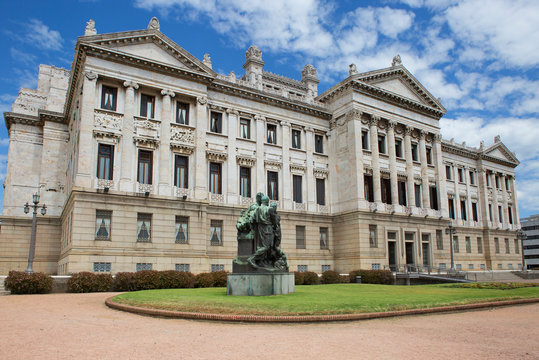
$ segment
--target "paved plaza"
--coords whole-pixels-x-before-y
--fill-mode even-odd
[[[155,318],[126,313],[106,308],[104,301],[111,293],[0,296],[0,359],[222,359],[242,358],[261,359],[455,359],[539,359],[539,339],[536,332],[539,321],[539,304],[506,307],[479,311],[350,322],[310,324],[238,324]]]

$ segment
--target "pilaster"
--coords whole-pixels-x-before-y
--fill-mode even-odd
[[[307,172],[306,170],[307,198],[307,209],[310,211],[316,211],[316,200],[315,198],[316,194],[315,179],[313,169],[313,165],[314,161],[313,157],[314,145],[314,129],[311,127],[307,127],[305,130],[306,144],[306,158],[307,162],[306,166]]]
[[[372,115],[369,123],[370,127],[371,152],[372,160],[373,182],[374,202],[378,203],[381,202],[381,188],[380,171],[379,160],[378,137],[378,124],[380,120],[380,116]]]
[[[411,144],[411,133],[413,132],[413,128],[407,125],[405,129],[404,141],[406,166],[407,184],[407,206],[415,206],[414,176],[413,171],[412,149]]]
[[[290,154],[291,130],[290,123],[285,121],[281,121],[282,133],[282,148],[283,164],[282,173],[283,191],[281,195],[282,201],[283,199],[282,205],[284,209],[292,209],[293,205],[291,196],[292,194],[291,184],[290,161]]]
[[[206,155],[206,133],[208,125],[207,99],[205,96],[197,97],[196,108],[196,128],[195,151],[195,198],[201,200],[207,199],[208,195],[208,183]]]
[[[422,207],[426,209],[430,208],[430,200],[429,191],[430,189],[428,175],[428,168],[426,152],[426,132],[420,129],[419,136],[419,148],[421,168],[421,183],[422,203]]]
[[[265,186],[266,180],[264,157],[264,144],[266,140],[265,137],[265,117],[256,114],[255,118],[256,125],[256,159],[257,157],[256,166],[256,193],[261,192],[266,194]]]
[[[229,204],[237,204],[238,202],[239,181],[238,172],[238,166],[235,160],[236,158],[236,145],[235,147],[237,133],[239,112],[233,109],[227,109],[228,119],[228,146],[227,175],[227,199]]]
[[[171,176],[171,169],[174,167],[171,161],[170,138],[170,126],[172,110],[171,102],[175,95],[173,91],[166,89],[161,91],[162,98],[161,121],[160,146],[159,149],[159,195],[171,196],[171,185],[172,181]]]
[[[387,131],[388,142],[389,164],[390,175],[391,197],[391,203],[394,205],[398,205],[398,184],[396,162],[395,135],[395,129],[396,123],[393,121],[389,121]]]
[[[501,183],[502,195],[502,205],[503,221],[502,225],[504,229],[508,228],[509,224],[508,207],[508,203],[506,183],[505,182],[507,174],[501,174],[500,179]]]
[[[135,106],[135,90],[140,87],[137,83],[130,81],[125,81],[123,85],[126,89],[124,111],[124,115],[122,131],[121,152],[121,173],[119,190],[127,192],[133,192],[135,179],[133,169],[133,165],[136,157],[134,153],[135,147],[133,142]]]

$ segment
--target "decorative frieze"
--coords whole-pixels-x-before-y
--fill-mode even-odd
[[[306,168],[304,165],[296,164],[290,164],[290,170],[291,172],[296,174],[303,175],[305,172]]]
[[[153,150],[157,149],[159,145],[159,140],[154,138],[150,138],[137,136],[134,136],[133,139],[134,142],[137,147],[149,148]]]
[[[256,158],[249,157],[247,156],[237,155],[236,157],[236,161],[239,166],[248,167],[254,167],[256,164]]]
[[[213,202],[220,203],[224,203],[224,196],[225,195],[221,194],[210,193],[210,201]]]
[[[316,178],[323,179],[327,179],[329,172],[330,171],[326,168],[314,168],[313,170],[313,174],[315,177]]]
[[[97,188],[100,189],[109,188],[114,188],[114,182],[113,180],[103,179],[97,179]]]
[[[266,160],[264,161],[265,167],[269,170],[278,171],[281,169],[282,165],[282,163],[277,161],[271,160]]]
[[[227,159],[228,155],[229,154],[207,149],[206,152],[206,157],[209,161],[214,162],[225,162]]]
[[[172,122],[171,130],[170,128],[171,133],[170,138],[171,142],[174,142],[188,144],[194,144],[195,133],[193,128],[182,126]]]
[[[114,142],[118,142],[118,141],[121,136],[121,134],[123,115],[107,111],[96,109],[94,112],[94,128],[93,133],[95,138],[112,138]]]
[[[153,186],[154,185],[150,184],[137,183],[137,192],[142,193],[152,193],[153,191]]]

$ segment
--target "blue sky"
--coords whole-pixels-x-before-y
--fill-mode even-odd
[[[159,18],[162,32],[199,59],[207,52],[211,55],[214,70],[226,74],[233,70],[239,77],[243,72],[244,54],[249,45],[256,44],[263,52],[265,70],[298,79],[304,65],[311,62],[318,70],[320,93],[347,76],[349,64],[355,63],[359,71],[368,71],[389,66],[394,55],[399,53],[404,64],[434,96],[440,97],[448,112],[440,122],[443,137],[478,147],[481,139],[489,146],[497,134],[522,162],[516,170],[520,213],[521,217],[539,213],[539,65],[539,1],[507,0],[472,1],[435,0],[338,1],[322,0],[204,0],[154,0],[114,1],[110,0],[52,1],[1,1],[0,46],[4,55],[0,58],[0,114],[9,110],[21,87],[36,88],[39,63],[70,69],[76,37],[83,35],[86,21],[94,19],[99,33],[144,29],[153,15]],[[3,120],[0,129],[0,179],[4,180],[8,146],[8,135]],[[21,205],[29,199],[21,199]]]

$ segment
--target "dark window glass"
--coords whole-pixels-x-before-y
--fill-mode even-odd
[[[141,99],[140,116],[143,117],[154,118],[155,104],[155,97],[153,96],[148,95],[144,94],[141,94]]]
[[[364,175],[364,191],[365,199],[370,202],[373,202],[374,200],[373,183],[373,179],[371,175]]]
[[[298,130],[294,130],[293,128],[292,133],[292,147],[296,149],[300,149],[301,147],[301,132]]]
[[[512,207],[510,206],[509,205],[508,210],[509,224],[513,224],[513,222]]]
[[[460,183],[464,183],[465,182],[464,175],[464,170],[461,168],[459,168],[458,171],[458,178],[460,179],[458,179]]]
[[[461,217],[463,220],[467,220],[467,215],[466,202],[465,200],[461,200],[460,202],[461,210]]]
[[[503,222],[503,215],[502,206],[498,206],[498,212],[499,218],[499,222]]]
[[[401,158],[403,157],[402,148],[402,140],[398,139],[396,139],[395,142],[395,149],[396,157]]]
[[[152,216],[153,215],[149,214],[138,213],[137,216],[137,242],[151,242],[151,224]]]
[[[152,184],[152,165],[153,151],[139,150],[138,167],[138,175],[137,182],[144,184]]]
[[[430,189],[430,205],[431,209],[438,210],[439,210],[438,203],[438,197],[437,190],[436,186],[431,186]]]
[[[175,225],[175,243],[180,244],[188,244],[188,218],[186,217],[180,216],[176,216]]]
[[[412,160],[415,161],[419,161],[418,152],[418,145],[414,143],[411,145],[412,155]]]
[[[415,198],[415,206],[417,207],[421,207],[422,202],[421,199],[421,185],[417,184],[414,184]]]
[[[381,178],[380,183],[381,181],[381,192],[382,202],[387,204],[391,204],[392,203],[391,192],[391,186],[390,179],[386,178]]]
[[[407,206],[406,191],[406,182],[404,181],[398,181],[398,195],[399,205]]]
[[[426,156],[427,164],[432,164],[432,149],[430,147],[426,147]]]
[[[490,173],[487,172],[485,175],[486,179],[486,183],[489,188],[491,186],[490,179]]]
[[[448,205],[449,215],[451,219],[455,219],[455,213],[454,204],[454,200],[452,199],[448,199]]]
[[[103,85],[102,87],[101,108],[107,110],[116,111],[117,101],[117,88],[107,86]]]
[[[446,179],[448,180],[452,180],[452,174],[451,167],[450,165],[446,165]]]
[[[212,111],[210,115],[210,131],[216,133],[222,133],[222,113]]]
[[[176,155],[175,158],[175,179],[174,177],[175,186],[179,188],[188,188],[188,157],[184,156]]]
[[[250,120],[245,118],[240,118],[240,137],[244,139],[250,139]]]
[[[240,196],[247,197],[251,197],[251,169],[247,167],[240,167]]]
[[[378,149],[379,153],[386,153],[386,146],[385,144],[386,140],[385,135],[378,135]]]
[[[316,188],[317,204],[320,205],[325,205],[325,179],[318,179],[317,177],[316,182]]]
[[[369,137],[368,132],[367,130],[363,130],[362,133],[362,149],[367,150],[369,149]]]
[[[297,175],[293,175],[293,201],[297,203],[302,203],[302,177]]]
[[[189,123],[189,104],[180,102],[177,102],[176,117],[176,123],[181,124],[188,125]]]
[[[470,183],[471,185],[475,185],[475,175],[473,171],[469,171]]]
[[[114,147],[113,145],[99,144],[98,149],[98,161],[97,176],[99,179],[112,180],[113,178],[113,157]]]
[[[318,153],[322,154],[324,152],[323,149],[323,136],[321,135],[315,135],[315,152]]]
[[[222,179],[221,172],[221,168],[222,164],[220,163],[212,163],[214,162],[210,163],[210,172],[209,187],[210,193],[219,194],[221,194],[221,183]]]
[[[492,221],[493,221],[492,206],[492,204],[490,204],[488,205],[489,213],[489,220]]]
[[[267,190],[269,199],[272,200],[278,200],[278,173],[276,172],[268,171],[267,173],[267,177],[268,185],[267,183],[268,188]]]
[[[477,203],[473,202],[472,205],[472,220],[476,222],[478,221],[478,214]]]
[[[267,143],[272,144],[277,144],[277,136],[276,134],[277,130],[276,125],[270,124],[268,124],[267,127]]]
[[[304,249],[306,248],[305,239],[305,226],[296,226],[296,248],[299,249]]]

